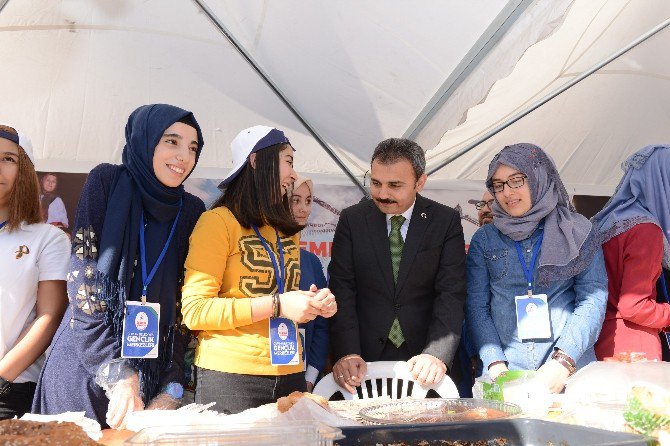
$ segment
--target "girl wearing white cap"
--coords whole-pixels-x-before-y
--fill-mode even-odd
[[[44,359],[43,355],[53,337],[67,305],[66,284],[70,246],[67,236],[54,226],[42,223],[39,198],[39,185],[33,162],[32,147],[29,140],[13,128],[5,125],[0,125],[0,418],[5,419],[23,415],[30,410],[36,384]]]
[[[196,403],[216,402],[217,411],[235,413],[274,401],[297,390],[304,391],[306,387],[301,345],[298,339],[297,324],[312,320],[318,316],[331,317],[336,311],[335,298],[327,288],[298,291],[300,276],[299,249],[299,232],[301,227],[292,217],[287,194],[297,177],[293,167],[293,149],[283,132],[267,126],[255,126],[239,133],[231,144],[234,168],[218,187],[224,192],[212,209],[201,216],[192,234],[185,269],[185,279],[182,295],[182,312],[185,324],[191,329],[200,331],[195,360],[197,370]]]

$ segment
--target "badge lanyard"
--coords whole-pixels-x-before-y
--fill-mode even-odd
[[[300,364],[301,358],[299,347],[299,334],[297,324],[288,318],[278,317],[268,319],[269,331],[270,363],[274,366],[292,366]],[[277,283],[278,291],[281,295],[285,289],[285,267],[282,242],[278,230],[275,228],[277,240],[277,245],[279,266],[274,254],[256,226],[251,224],[251,226],[261,242],[269,257],[272,263]]]
[[[667,303],[670,303],[670,299],[668,295],[668,292],[663,268],[662,267],[661,272],[660,279],[664,297]],[[670,333],[664,333],[669,347],[670,347]]]
[[[0,230],[1,230],[5,227],[8,222],[7,220],[0,223]]]
[[[523,254],[521,246],[519,242],[515,241],[515,246],[517,251],[518,257],[527,280],[528,288],[528,295],[529,297],[533,295],[533,289],[532,285],[533,277],[533,267],[537,259],[543,239],[543,229],[540,229],[539,237],[537,241],[533,247],[531,261],[529,267],[526,263]]]
[[[156,262],[150,272],[147,275],[145,236],[145,225],[144,214],[142,211],[140,226],[140,252],[142,271],[142,276],[143,284],[141,300],[142,300],[142,304],[146,304],[147,294],[147,289],[164,258],[166,254],[175,231],[180,215],[182,209],[183,201],[180,200],[179,209],[166,242]]]
[[[275,228],[277,239],[278,256],[279,260],[279,267],[274,254],[270,249],[266,241],[254,224],[252,228],[260,240],[272,263],[276,278],[279,294],[284,293],[285,287],[285,281],[284,272],[285,268],[283,252],[283,246],[277,229]]]

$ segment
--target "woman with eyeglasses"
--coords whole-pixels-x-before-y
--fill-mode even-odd
[[[609,294],[606,315],[601,334],[595,347],[597,357],[601,359],[626,352],[645,352],[647,359],[662,360],[661,340],[658,333],[670,330],[670,308],[663,270],[670,267],[670,202],[670,146],[647,146],[630,157],[623,164],[625,173],[612,198],[593,219],[593,224],[600,229],[609,283]],[[657,281],[661,281],[661,300],[657,302]],[[667,333],[662,338],[667,341]]]
[[[607,278],[597,230],[586,218],[575,211],[553,161],[538,146],[523,143],[505,147],[490,163],[486,184],[496,200],[493,204],[493,223],[481,227],[472,238],[467,259],[467,283],[466,318],[472,340],[478,350],[485,371],[494,379],[507,370],[537,370],[539,379],[553,392],[560,392],[569,376],[581,367],[596,359],[593,346],[598,336],[604,318],[607,295]]]

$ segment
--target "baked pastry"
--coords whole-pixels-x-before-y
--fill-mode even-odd
[[[302,398],[307,398],[312,400],[327,410],[329,409],[328,401],[324,397],[307,392],[294,391],[286,397],[282,397],[278,399],[277,403],[278,409],[281,413],[285,413]]]
[[[43,445],[54,446],[101,446],[100,444],[92,440],[84,431],[80,426],[70,422],[39,422],[14,419],[0,421],[0,446],[7,446]]]

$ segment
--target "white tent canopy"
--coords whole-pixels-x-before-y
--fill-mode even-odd
[[[619,164],[631,153],[649,144],[670,143],[670,27],[662,30],[560,95],[505,129],[435,174],[434,178],[484,179],[486,175],[488,163],[501,147],[517,142],[534,142],[551,153],[564,180],[573,192],[594,195],[610,195],[622,174]],[[528,49],[509,76],[496,82],[483,103],[469,110],[465,122],[447,132],[436,147],[428,152],[429,164],[435,164],[522,111],[541,98],[576,77],[670,17],[670,1],[629,1],[585,0],[575,1],[562,26],[551,36]]]
[[[200,0],[248,53],[299,114],[357,177],[362,178],[376,142],[391,136],[412,136],[428,150],[429,164],[433,166],[501,122],[670,16],[670,4],[665,0],[563,0],[337,1]],[[228,145],[238,130],[258,123],[284,128],[298,150],[297,168],[321,182],[350,183],[314,137],[233,46],[194,0],[0,0],[0,122],[12,123],[33,137],[40,170],[85,172],[100,162],[118,162],[123,144],[123,127],[130,112],[139,105],[156,102],[172,103],[194,111],[204,131],[206,147],[195,175],[218,179],[231,167]],[[648,143],[670,140],[667,103],[670,98],[667,43],[670,31],[664,31],[434,175],[433,185],[480,184],[492,154],[507,142],[531,141],[547,148],[574,189],[606,194],[620,176],[615,167],[630,152]]]

